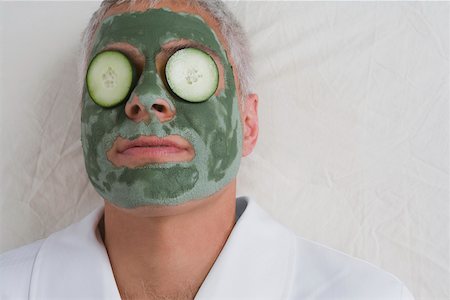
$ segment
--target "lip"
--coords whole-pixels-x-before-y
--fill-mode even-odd
[[[154,136],[140,136],[139,138],[132,140],[125,139],[119,136],[115,141],[112,147],[107,153],[108,159],[116,166],[137,167],[152,163],[186,162],[192,160],[195,154],[195,152],[191,144],[185,139],[178,135],[172,135],[162,138],[152,135]]]
[[[146,147],[155,148],[162,147],[175,148],[180,150],[187,149],[191,146],[189,142],[179,136],[172,135],[164,138],[160,138],[156,136],[140,136],[139,138],[132,140],[121,139],[117,141],[117,151],[122,154],[131,148],[139,148]]]

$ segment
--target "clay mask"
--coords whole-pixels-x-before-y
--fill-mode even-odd
[[[134,12],[111,16],[103,21],[96,34],[90,60],[108,45],[116,42],[127,43],[138,49],[145,57],[145,63],[142,73],[132,91],[130,97],[114,108],[103,108],[94,103],[84,87],[81,123],[81,138],[87,172],[91,182],[101,196],[115,205],[125,208],[132,208],[151,204],[160,205],[176,205],[211,195],[225,186],[236,176],[239,166],[242,153],[242,127],[232,69],[224,49],[213,31],[201,17],[192,14],[172,12],[166,9],[154,9],[143,12]],[[216,54],[223,68],[223,76],[224,88],[204,102],[198,103],[191,103],[178,98],[169,92],[156,68],[155,58],[165,43],[181,39],[192,41],[205,46]],[[169,135],[179,135],[191,143],[196,154],[191,161],[160,163],[152,163],[136,168],[115,166],[106,156],[118,136],[132,141],[142,135],[149,136],[165,137]],[[125,104],[136,96],[150,114],[150,122],[137,122],[128,118],[125,112]],[[150,109],[157,99],[164,99],[176,112],[175,116],[169,121],[160,122]]]

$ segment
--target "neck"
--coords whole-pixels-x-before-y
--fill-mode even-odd
[[[122,299],[133,299],[137,298],[154,299],[165,297],[172,299],[193,299],[223,247],[235,223],[235,208],[236,184],[234,180],[212,196],[175,207],[156,208],[148,207],[130,210],[118,208],[105,201],[104,226],[104,240],[118,288]]]

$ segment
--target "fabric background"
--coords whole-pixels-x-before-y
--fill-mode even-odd
[[[406,2],[227,2],[248,32],[254,56],[255,76],[254,89],[259,95],[260,136],[255,152],[243,160],[238,178],[238,195],[250,195],[276,219],[302,236],[366,260],[396,275],[407,285],[417,299],[450,299],[450,275],[449,132],[449,3]],[[102,202],[87,179],[80,143],[80,101],[77,83],[77,59],[80,35],[90,16],[98,6],[98,2],[57,2],[0,2],[1,149],[0,252],[5,251],[47,236],[80,219]]]

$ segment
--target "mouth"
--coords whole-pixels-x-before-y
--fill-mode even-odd
[[[172,135],[162,138],[152,135],[154,136],[140,136],[139,138],[132,140],[128,140],[118,136],[111,148],[107,153],[107,157],[116,167],[123,167],[123,166],[132,168],[142,166],[148,164],[178,162],[186,162],[190,161],[194,158],[195,154],[194,148],[192,146],[187,140],[178,135]]]

